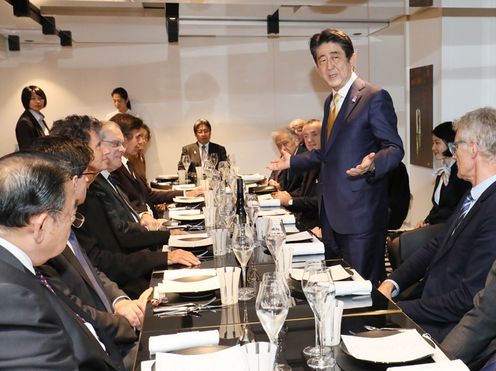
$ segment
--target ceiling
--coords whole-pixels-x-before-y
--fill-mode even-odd
[[[267,37],[267,16],[279,11],[279,37],[306,36],[327,27],[338,27],[355,36],[368,35],[388,26],[389,22],[405,13],[404,0],[234,0],[175,0],[179,5],[179,42],[182,37],[202,36],[221,37]],[[167,41],[167,33],[165,23],[165,1],[150,0],[146,1],[138,0],[121,1],[111,0],[80,1],[76,0],[31,0],[31,4],[38,10],[40,15],[54,17],[57,30],[71,30],[73,44],[84,43],[154,43]],[[0,34],[4,36],[13,35],[19,36],[21,44],[60,44],[58,35],[44,35],[40,24],[28,17],[17,17],[13,15],[13,3],[18,0],[0,0]]]

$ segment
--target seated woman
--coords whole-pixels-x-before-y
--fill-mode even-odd
[[[470,183],[457,177],[458,170],[456,162],[453,158],[448,148],[448,143],[453,142],[455,137],[455,132],[452,127],[452,121],[442,123],[434,128],[432,132],[432,151],[435,159],[441,161],[442,165],[436,172],[437,176],[432,197],[433,206],[426,218],[422,221],[419,221],[416,226],[418,228],[436,224],[443,223],[450,217],[462,197],[471,187]]]
[[[29,147],[36,138],[48,135],[49,129],[44,119],[44,115],[40,111],[46,107],[47,101],[46,96],[42,89],[37,86],[30,85],[23,88],[21,95],[21,101],[25,110],[17,121],[16,128],[16,137],[18,144],[19,150],[23,150]]]

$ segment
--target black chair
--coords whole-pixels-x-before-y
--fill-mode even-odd
[[[386,247],[387,247],[388,256],[393,269],[397,269],[415,250],[421,247],[431,239],[438,233],[440,232],[444,225],[442,222],[441,224],[429,225],[429,226],[408,231],[401,233],[398,238],[394,238],[389,240]]]

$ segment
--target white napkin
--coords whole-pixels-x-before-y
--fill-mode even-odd
[[[449,360],[445,362],[414,365],[394,367],[387,368],[387,371],[469,371],[469,369],[461,360],[457,359],[452,361]]]
[[[197,234],[173,235],[169,236],[169,241],[168,243],[170,247],[188,248],[195,247],[208,246],[213,244],[213,240],[205,233],[201,233]]]
[[[267,199],[261,200],[259,201],[260,205],[260,207],[280,207],[280,200],[271,198],[272,199]]]
[[[160,293],[174,293],[195,292],[199,292],[219,289],[219,281],[215,269],[180,269],[176,270],[168,270],[164,271],[164,277],[163,282],[159,282],[157,286]],[[189,277],[191,276],[211,276],[210,278],[194,282],[181,282],[175,281],[176,278]]]
[[[168,352],[193,347],[219,344],[219,334],[218,330],[213,330],[209,331],[198,331],[184,332],[176,334],[167,335],[151,336],[149,339],[149,350],[150,354],[153,354],[161,352]]]
[[[336,296],[357,295],[367,295],[371,293],[372,289],[372,285],[370,280],[366,280],[362,281],[339,281],[335,283]]]
[[[254,174],[249,174],[241,175],[241,179],[242,178],[244,182],[254,182],[259,181],[264,179],[264,176],[260,174],[256,173]]]
[[[298,255],[305,255],[324,254],[325,250],[324,244],[319,240],[317,238],[313,238],[315,239],[311,242],[295,243],[290,243],[293,248],[293,255],[297,256]]]
[[[357,336],[343,335],[341,337],[349,353],[355,358],[362,360],[374,362],[389,363],[407,362],[428,356],[434,354],[434,348],[427,343],[417,331],[414,329],[402,331],[397,334],[381,337],[373,337],[375,338]]]

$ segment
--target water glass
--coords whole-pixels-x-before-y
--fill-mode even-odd
[[[188,181],[188,173],[191,162],[190,156],[187,154],[183,154],[181,157],[181,161],[183,165],[186,172],[186,184]]]

